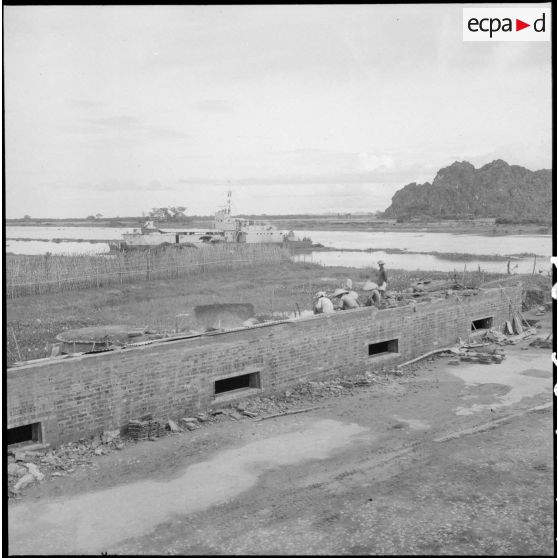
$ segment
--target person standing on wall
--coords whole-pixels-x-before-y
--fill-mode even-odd
[[[387,274],[384,267],[385,263],[382,259],[377,262],[379,267],[377,285],[378,283],[378,290],[383,298],[386,292],[387,286],[387,280],[388,282]]]

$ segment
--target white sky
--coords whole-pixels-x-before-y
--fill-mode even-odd
[[[107,216],[138,215],[156,206],[183,205],[189,214],[209,214],[224,203],[229,184],[233,191],[234,213],[285,213],[384,210],[395,191],[410,182],[432,181],[438,169],[457,160],[467,160],[478,166],[499,158],[534,170],[551,167],[551,42],[462,42],[462,4],[447,5],[263,6],[4,6],[5,168],[7,217],[82,217],[99,212]]]

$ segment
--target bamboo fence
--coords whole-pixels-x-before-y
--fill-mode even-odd
[[[208,273],[218,270],[230,270],[242,267],[256,267],[285,261],[289,259],[289,251],[281,247],[258,244],[233,244],[229,245],[203,246],[196,249],[178,249],[170,247],[161,249],[106,255],[77,255],[7,256],[6,261],[6,297],[11,298],[81,289],[96,288],[118,284],[159,279],[171,279],[193,274]]]

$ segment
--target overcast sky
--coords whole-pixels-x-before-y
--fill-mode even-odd
[[[409,182],[432,181],[438,169],[457,160],[468,160],[477,167],[498,158],[533,169],[551,168],[551,42],[462,42],[462,4],[449,5],[271,6],[36,6],[4,7],[5,167],[7,217],[83,217],[97,212],[109,216],[137,215],[156,206],[183,205],[189,214],[209,214],[224,202],[229,185],[233,192],[234,213],[284,213],[385,210],[394,192]]]

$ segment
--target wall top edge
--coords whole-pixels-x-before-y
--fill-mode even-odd
[[[200,341],[211,344],[212,338],[229,338],[237,333],[245,333],[272,327],[286,326],[290,327],[330,320],[350,320],[367,313],[375,315],[382,319],[388,319],[392,315],[411,312],[416,308],[420,308],[422,312],[430,307],[434,310],[446,305],[452,305],[456,303],[466,304],[477,301],[479,296],[484,300],[486,296],[510,290],[514,291],[521,287],[523,283],[519,282],[514,285],[506,285],[501,287],[481,288],[476,296],[462,297],[459,302],[455,296],[445,299],[423,302],[417,302],[413,305],[409,305],[379,310],[374,307],[362,307],[346,312],[336,312],[332,314],[320,314],[297,319],[289,319],[233,329],[215,333],[190,336],[180,336],[157,340],[137,346],[129,346],[112,350],[95,353],[69,355],[31,360],[19,365],[7,368],[7,376],[15,376],[24,371],[31,370],[39,367],[78,362],[84,359],[109,357],[117,355],[124,356],[132,352],[190,342]]]

